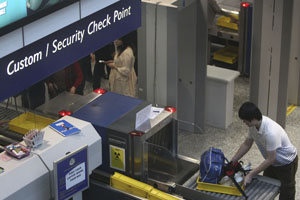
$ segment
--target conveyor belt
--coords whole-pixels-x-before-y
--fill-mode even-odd
[[[248,200],[266,200],[273,199],[278,195],[280,186],[280,182],[277,180],[262,176],[259,175],[254,178],[250,185],[246,187],[245,192],[248,196]],[[237,196],[218,193],[212,192],[202,191],[196,190],[197,183],[196,180],[199,174],[199,170],[187,181],[183,184],[183,186],[204,194],[211,196],[217,199],[239,200],[245,199],[242,197]]]
[[[10,120],[16,117],[22,113],[19,111],[13,110],[9,108],[3,107],[0,106],[0,120]]]
[[[1,147],[3,147],[10,144],[15,142],[22,141],[22,135],[8,130],[8,125],[4,125],[6,126],[0,126],[0,151],[1,153],[3,150]],[[22,112],[12,109],[0,106],[0,120],[10,120],[16,117],[22,113]]]

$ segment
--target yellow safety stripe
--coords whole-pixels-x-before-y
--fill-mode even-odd
[[[293,105],[290,105],[287,109],[286,115],[288,116],[290,114],[297,108],[297,106],[292,104]]]

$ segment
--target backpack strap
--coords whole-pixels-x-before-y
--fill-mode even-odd
[[[234,176],[236,172],[242,171],[245,175],[246,170],[243,169],[242,164],[243,163],[242,161],[238,162],[228,162],[228,161],[225,157],[226,163],[223,168],[224,174],[228,176],[232,181],[236,187],[245,198],[246,199],[248,199],[248,197],[244,191],[241,187],[236,181]]]

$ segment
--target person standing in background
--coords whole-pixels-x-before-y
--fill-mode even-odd
[[[137,97],[136,93],[137,83],[137,78],[134,67],[135,59],[134,50],[135,48],[132,42],[132,34],[127,35],[114,41],[115,49],[116,49],[114,59],[113,61],[105,61],[106,65],[111,68],[109,79],[110,89],[113,92],[133,97]]]
[[[45,84],[44,80],[41,81],[31,86],[27,89],[22,92],[21,94],[22,106],[33,110],[39,106],[45,103],[45,90],[46,92]]]
[[[50,96],[50,98],[52,98],[64,91],[68,91],[73,94],[78,94],[83,95],[83,87],[80,86],[83,84],[83,75],[79,62],[75,62],[75,63],[52,75],[50,77],[47,82],[49,90]]]
[[[110,60],[112,59],[112,55],[113,49],[112,44],[108,44],[108,45],[100,49],[93,53],[90,53],[89,56],[88,56],[81,60],[81,61],[83,68],[84,79],[87,81],[87,88],[91,88],[91,85],[93,90],[103,88],[102,84],[101,86],[102,78],[108,79],[109,70],[105,71],[105,65],[104,61],[106,60]]]

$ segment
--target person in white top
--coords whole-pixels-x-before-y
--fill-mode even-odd
[[[231,160],[233,162],[237,162],[241,158],[249,151],[253,144],[254,141],[264,158],[264,161],[247,175],[244,180],[244,185],[250,184],[254,176],[255,176],[264,170],[263,175],[280,180],[281,182],[280,193],[279,200],[289,200],[295,199],[295,176],[298,166],[298,162],[297,149],[291,142],[286,132],[279,124],[268,117],[263,115],[257,106],[250,102],[246,102],[239,108],[239,117],[249,128],[249,134],[239,148]]]
[[[105,62],[107,66],[111,68],[109,79],[110,91],[132,97],[137,97],[137,90],[136,92],[137,84],[137,78],[136,73],[134,67],[135,60],[133,43],[131,38],[131,34],[127,34],[121,38],[114,41],[114,43],[116,50],[114,60],[108,61]]]

